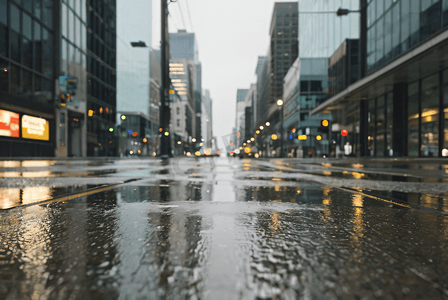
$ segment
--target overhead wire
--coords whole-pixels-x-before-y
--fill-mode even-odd
[[[187,28],[185,22],[183,13],[182,8],[180,4],[180,1],[177,1],[178,5],[179,5],[179,9],[181,17],[182,23],[184,27],[185,31]]]
[[[191,29],[192,33],[194,31],[193,26],[192,20],[190,12],[189,3],[188,5],[188,0],[185,0],[187,7],[187,11],[189,18]]]

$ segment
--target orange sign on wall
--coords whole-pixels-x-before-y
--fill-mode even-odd
[[[17,137],[19,137],[19,114],[4,110],[0,110],[0,136]]]
[[[42,140],[49,141],[49,123],[46,119],[34,117],[27,115],[22,115],[22,137],[24,138]]]

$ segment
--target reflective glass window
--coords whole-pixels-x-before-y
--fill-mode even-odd
[[[61,75],[64,76],[68,76],[67,63],[68,65],[67,53],[68,49],[67,46],[67,42],[64,38],[62,41],[61,56]]]
[[[65,3],[62,3],[61,22],[61,32],[63,37],[68,37],[67,26],[68,26],[67,24],[68,20],[67,15],[67,7]]]
[[[68,13],[68,39],[72,42],[74,42],[74,17],[73,13],[69,8]]]
[[[53,77],[53,39],[52,34],[47,31],[47,30],[43,28],[42,30],[43,44],[43,74],[51,78]]]
[[[385,15],[384,18],[384,55],[387,61],[391,58],[392,44],[392,13],[390,9]]]
[[[13,65],[11,65],[10,70],[11,71],[10,76],[10,93],[13,94],[18,94],[20,90],[20,81],[19,83],[20,75],[20,70],[17,66]]]
[[[87,10],[86,0],[82,0],[80,1],[81,3],[81,17],[84,22],[87,22],[86,8]]]
[[[33,12],[33,0],[23,0],[23,5],[27,11],[28,10],[29,12]]]
[[[444,127],[443,138],[443,145],[442,156],[448,156],[448,70],[445,70],[443,76],[444,83],[443,86],[443,106],[444,124],[443,129]]]
[[[393,130],[393,94],[392,92],[387,94],[386,103],[386,156],[393,156],[393,144],[392,140]]]
[[[8,92],[9,86],[8,72],[1,71],[0,72],[0,91],[3,91]],[[4,70],[5,69],[8,71],[10,70],[9,63],[9,62],[0,58],[0,70]]]
[[[43,95],[44,95],[47,101],[49,101],[53,100],[52,93],[53,95],[53,89],[52,82],[48,80],[44,79],[43,78],[42,87]]]
[[[411,1],[410,8],[410,45],[412,46],[418,43],[420,39],[419,31],[420,29],[420,0],[409,0]]]
[[[41,25],[36,22],[34,22],[34,69],[39,72],[42,72],[42,44]]]
[[[10,35],[11,51],[10,55],[11,59],[16,60],[14,61],[20,62],[21,58],[21,39],[20,34],[16,33],[15,31],[11,31]]]
[[[34,4],[34,8],[33,13],[37,18],[41,19],[42,15],[42,0],[33,0]]]
[[[72,44],[68,44],[68,75],[71,76],[75,76],[75,49]]]
[[[448,0],[441,0],[443,1],[442,4],[443,21],[443,25],[444,27],[448,25]]]
[[[382,63],[381,62],[384,55],[384,20],[385,19],[381,18],[377,21],[376,26],[376,62]]]
[[[0,23],[4,23],[2,24],[7,25],[7,0],[0,0]]]
[[[375,7],[374,3],[370,3],[367,8],[367,26],[369,27],[374,23],[375,19],[375,11],[376,7]]]
[[[3,24],[0,23],[0,55],[7,56],[8,56],[8,49],[9,31],[7,26]]]
[[[22,23],[22,33],[24,36],[25,37],[30,40],[32,39],[32,23],[31,16],[30,18],[27,14],[23,14]]]
[[[373,156],[376,154],[374,153],[375,147],[375,125],[376,121],[375,106],[375,99],[373,99],[368,101],[368,152],[369,156]]]
[[[400,18],[400,6],[398,1],[393,7],[392,10],[392,31],[393,29],[392,38],[392,53],[393,57],[394,57],[398,56],[401,52],[400,39],[400,29],[401,25]]]
[[[376,8],[377,12],[376,13],[378,19],[383,13],[384,11],[384,0],[376,0],[377,6],[376,4]]]
[[[376,117],[376,145],[375,143],[376,148],[375,155],[378,157],[382,157],[384,156],[385,148],[385,133],[386,129],[385,118],[385,100],[384,96],[377,98]]]
[[[33,67],[33,60],[32,62],[33,56],[33,45],[31,41],[23,37],[22,42],[23,54],[23,58],[22,62],[26,67],[31,68]]]
[[[81,34],[80,21],[76,16],[75,18],[75,29],[74,27],[75,33],[74,31],[75,37],[75,44],[79,47],[81,47]]]
[[[388,8],[389,9],[393,2],[393,0],[385,0],[385,12]]]
[[[22,94],[25,96],[31,96],[32,90],[32,85],[31,72],[24,70],[22,70]]]
[[[53,23],[52,25],[53,19],[53,0],[43,0],[43,20],[46,25],[50,28],[53,28]]]
[[[401,5],[401,47],[402,53],[406,52],[409,48],[410,23],[410,2],[411,1],[408,0],[404,1],[400,1]]]
[[[429,36],[440,28],[440,4],[439,0],[422,0],[421,17],[421,29],[420,27],[421,34],[421,38],[424,39]]]
[[[10,16],[11,28],[18,33],[21,33],[20,27],[21,21],[21,14],[22,14],[19,8],[16,6],[12,4],[10,6]]]
[[[87,52],[87,44],[86,40],[87,34],[86,27],[83,23],[81,26],[82,28],[81,32],[82,36],[81,34],[82,39],[81,44],[82,50],[85,52]]]
[[[418,81],[413,83],[408,86],[408,156],[415,156],[413,157],[419,156],[419,85]]]
[[[434,157],[438,156],[438,147],[439,125],[439,75],[435,74],[422,80],[421,107],[422,108],[421,115],[421,155],[425,157]]]

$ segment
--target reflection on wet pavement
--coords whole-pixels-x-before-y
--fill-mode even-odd
[[[433,211],[447,212],[447,193],[420,193],[355,188],[350,181],[344,190],[336,184],[342,180],[327,181],[324,176],[288,172],[261,164],[254,160],[243,161],[218,159],[213,161],[189,160],[172,165],[168,163],[156,164],[152,170],[122,170],[134,181],[121,180],[121,184],[96,193],[82,193],[87,186],[80,186],[69,193],[81,193],[72,200],[22,207],[0,212],[0,299],[32,299],[38,295],[46,299],[379,299],[448,299],[448,217]],[[33,202],[37,199],[56,197],[56,193],[67,194],[69,190],[39,186],[0,189],[1,203]],[[441,182],[417,182],[430,187]],[[288,167],[285,163],[278,162],[272,165]],[[357,182],[373,183],[368,180],[358,178]],[[116,176],[105,177],[113,181]],[[396,204],[388,199],[400,200]]]

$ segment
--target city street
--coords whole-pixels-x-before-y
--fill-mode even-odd
[[[448,165],[441,160],[395,159],[284,159],[188,158],[170,159],[124,159],[20,160],[0,161],[0,299],[436,299],[448,299]]]

